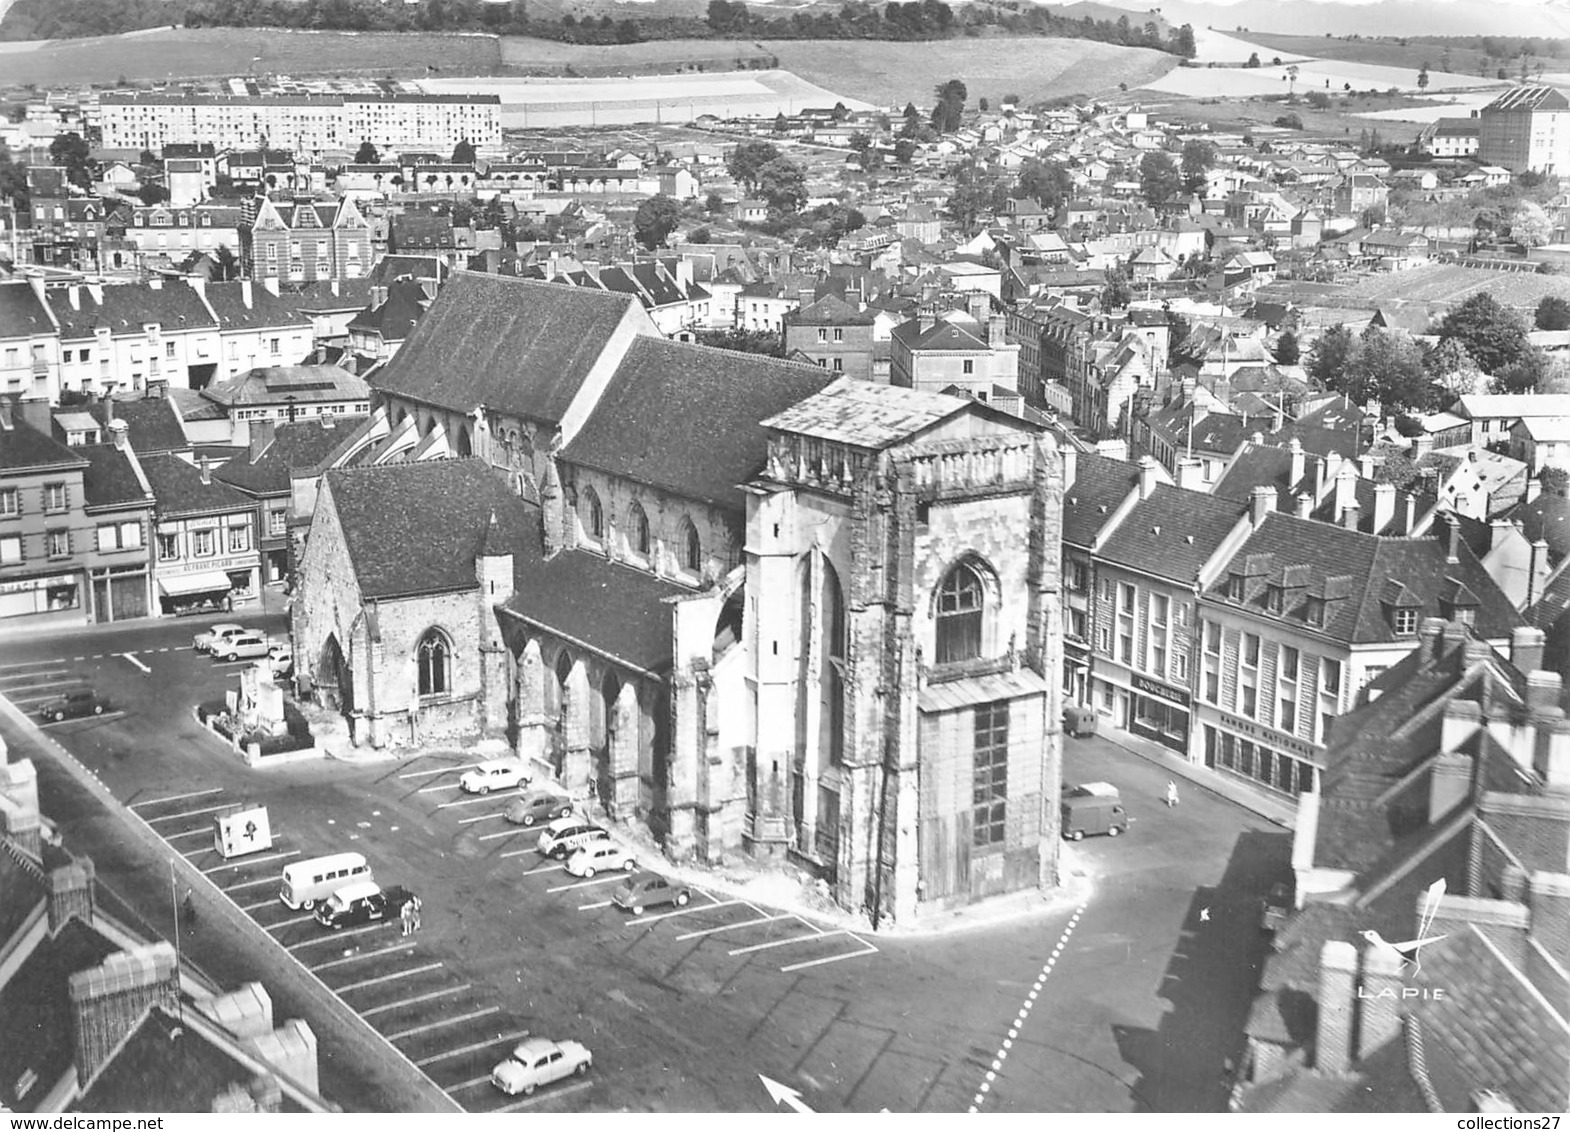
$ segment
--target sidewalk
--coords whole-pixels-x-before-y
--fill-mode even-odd
[[[59,623],[44,626],[23,624],[0,627],[0,642],[15,639],[30,640],[47,637],[95,637],[179,625],[188,625],[193,635],[213,623],[229,621],[245,624],[254,619],[287,614],[289,599],[281,587],[263,587],[259,600],[241,604],[231,611],[214,611],[204,615],[169,615],[140,617],[109,622]]]
[[[1097,733],[1099,737],[1133,754],[1159,765],[1196,786],[1229,801],[1287,829],[1295,828],[1296,807],[1288,802],[1265,796],[1221,774],[1193,764],[1157,742],[1104,726]]]

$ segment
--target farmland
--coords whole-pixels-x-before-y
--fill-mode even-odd
[[[1346,138],[1356,141],[1363,129],[1378,129],[1382,139],[1391,143],[1405,144],[1416,140],[1421,125],[1404,121],[1369,120],[1358,115],[1424,104],[1404,96],[1368,95],[1335,98],[1328,110],[1316,110],[1301,99],[1290,105],[1279,98],[1181,98],[1148,92],[1144,100],[1145,106],[1162,117],[1173,117],[1188,122],[1209,124],[1214,131],[1252,133],[1262,138],[1272,133],[1274,119],[1289,113],[1296,114],[1304,124],[1303,132],[1292,131],[1292,136],[1323,139]]]
[[[1028,102],[1075,94],[1093,95],[1116,90],[1120,82],[1135,88],[1173,69],[1176,57],[1147,49],[1125,48],[1092,41],[1020,37],[951,39],[933,42],[900,42],[849,40],[821,41],[764,41],[762,45],[779,59],[780,66],[817,85],[877,105],[931,104],[934,86],[949,78],[959,78],[968,86],[971,103],[988,96],[994,104],[1005,94],[1018,93]]]
[[[1347,297],[1355,301],[1374,302],[1401,300],[1414,302],[1456,304],[1479,292],[1490,292],[1502,305],[1525,309],[1534,308],[1542,298],[1549,296],[1570,299],[1570,278],[1557,275],[1493,271],[1488,269],[1436,264],[1404,271],[1371,275],[1356,282],[1347,292]]]
[[[1415,72],[1426,62],[1437,75],[1445,48],[1435,44],[1411,42],[1404,45],[1398,40],[1374,38],[1344,39],[1319,36],[1259,33],[1250,31],[1246,37],[1262,46],[1261,55],[1268,58],[1270,54],[1302,54],[1322,59],[1388,66]],[[1488,59],[1480,49],[1451,48],[1451,74],[1477,76],[1480,65],[1491,78],[1502,61]],[[1519,64],[1511,60],[1507,65],[1514,69]],[[1544,59],[1551,67],[1554,62]]]
[[[687,69],[702,69],[708,71],[740,69],[769,59],[771,54],[752,41],[692,39],[653,40],[635,44],[609,46],[581,45],[528,37],[507,36],[500,39],[501,63],[509,73],[534,74],[562,74],[570,71],[583,75],[630,74]]]

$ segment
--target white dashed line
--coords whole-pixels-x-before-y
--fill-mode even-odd
[[[1003,1040],[968,1109],[968,1113],[976,1113],[984,1103],[993,1083],[1007,1058],[1020,1029],[1028,1019],[1029,1013],[1036,1002],[1045,980],[1074,930],[1085,908],[1083,904],[1072,915],[1055,945],[1051,955],[1045,962],[1008,1032],[1008,1037]]]

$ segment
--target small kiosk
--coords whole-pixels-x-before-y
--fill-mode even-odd
[[[268,812],[266,807],[238,804],[216,815],[213,822],[215,850],[226,859],[272,848],[272,842]]]

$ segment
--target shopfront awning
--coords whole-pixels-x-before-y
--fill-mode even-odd
[[[1045,678],[1031,670],[1023,668],[1017,671],[963,678],[938,684],[929,684],[920,691],[918,703],[919,711],[931,713],[957,710],[977,704],[1046,694],[1049,686]]]
[[[179,597],[218,592],[227,593],[233,586],[227,574],[219,571],[210,571],[162,578],[158,579],[160,589],[166,597]]]

